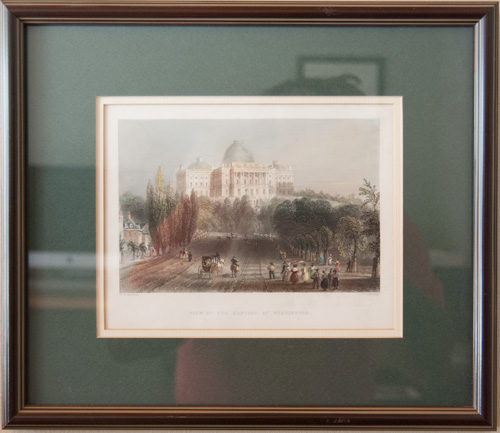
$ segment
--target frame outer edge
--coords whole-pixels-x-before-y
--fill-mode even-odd
[[[23,406],[23,391],[22,386],[24,341],[23,324],[24,312],[23,301],[25,260],[24,186],[25,182],[24,138],[23,43],[23,24],[2,6],[1,16],[2,34],[2,126],[2,198],[1,205],[2,267],[2,354],[3,368],[2,389],[3,393],[2,425],[7,425]]]
[[[475,288],[474,315],[475,319],[474,338],[474,405],[480,417],[494,430],[497,422],[496,389],[496,371],[497,319],[496,290],[497,286],[498,210],[498,122],[498,2],[494,8],[476,25],[475,68],[475,176],[474,220]]]
[[[2,33],[2,94],[2,152],[1,156],[2,184],[1,213],[2,263],[1,274],[3,289],[2,296],[3,306],[2,325],[3,389],[4,393],[2,425],[11,427],[42,426],[52,427],[65,425],[65,418],[74,429],[77,425],[96,425],[83,413],[67,417],[69,413],[46,417],[50,412],[41,413],[41,418],[30,424],[36,417],[36,413],[21,413],[24,403],[23,379],[24,351],[24,300],[26,252],[24,235],[25,229],[24,189],[25,185],[23,49],[23,23],[1,5],[0,17],[3,25]],[[479,107],[483,115],[479,125],[482,135],[484,153],[480,161],[485,170],[484,189],[481,197],[485,205],[480,216],[484,230],[480,231],[481,249],[479,253],[483,256],[484,272],[480,277],[483,290],[480,301],[483,315],[479,327],[481,335],[479,364],[481,369],[481,385],[478,389],[478,415],[464,422],[463,428],[496,429],[496,359],[496,262],[498,202],[496,196],[498,189],[497,179],[498,147],[497,117],[498,111],[497,85],[498,81],[498,3],[489,2],[491,8],[483,20],[483,44],[481,48],[486,63],[482,74],[483,86],[491,87]],[[120,417],[115,425],[131,428],[124,417]],[[433,428],[422,420],[416,427]],[[194,422],[192,418],[184,421],[186,427]],[[449,418],[445,417],[444,424],[450,429]],[[85,419],[85,423],[75,424],[81,416]],[[161,427],[168,427],[162,415]],[[388,428],[402,428],[395,423]],[[372,425],[377,425],[372,415]],[[136,419],[141,423],[141,415]],[[52,15],[48,10],[46,16]]]
[[[483,330],[482,352],[483,386],[481,397],[481,413],[490,423],[493,431],[497,426],[497,285],[498,211],[498,152],[499,148],[498,135],[498,84],[499,62],[498,58],[499,30],[499,5],[496,1],[494,8],[482,19],[485,23],[485,35],[482,55],[485,60],[485,70],[483,75],[486,84],[484,105],[482,109],[484,113],[483,124],[479,126],[484,128],[484,137],[486,150],[483,163],[486,170],[484,182],[486,187],[484,200],[487,204],[484,209],[484,220],[485,226],[483,252],[488,259],[482,261],[485,267],[483,275],[483,319],[481,323]]]

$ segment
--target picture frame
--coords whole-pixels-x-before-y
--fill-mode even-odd
[[[494,430],[496,426],[496,324],[498,181],[498,1],[473,2],[272,2],[126,3],[114,0],[100,6],[90,1],[63,2],[4,0],[2,40],[2,283],[3,428],[264,429],[445,429]],[[159,346],[139,341],[95,342],[95,322],[90,326],[87,317],[95,317],[95,301],[74,291],[82,272],[95,273],[76,249],[70,255],[58,255],[56,236],[43,237],[32,223],[62,204],[72,190],[71,181],[93,185],[93,169],[83,171],[77,181],[66,175],[66,185],[56,194],[45,195],[46,178],[34,176],[37,167],[27,161],[49,149],[36,149],[34,131],[64,131],[69,125],[38,122],[37,113],[51,114],[51,105],[41,105],[31,98],[38,92],[46,98],[50,88],[39,87],[46,68],[62,51],[38,50],[35,41],[46,49],[57,40],[72,44],[65,29],[96,35],[101,27],[116,32],[112,43],[138,28],[137,39],[153,44],[161,30],[195,32],[185,39],[206,30],[234,31],[255,29],[275,35],[285,29],[298,29],[294,42],[319,29],[351,31],[345,41],[366,30],[395,32],[387,38],[395,41],[411,31],[463,31],[464,49],[468,56],[463,66],[473,79],[463,88],[455,88],[466,108],[469,147],[451,134],[448,138],[462,144],[455,147],[437,141],[434,149],[461,149],[464,155],[463,177],[438,185],[447,193],[437,199],[449,211],[448,193],[457,192],[464,219],[459,226],[469,233],[463,242],[466,261],[438,250],[415,259],[420,265],[415,273],[405,265],[405,275],[421,277],[427,264],[447,262],[453,273],[421,281],[425,297],[405,286],[405,326],[413,330],[395,347],[374,340],[371,346],[346,340],[333,346],[325,342],[228,341],[199,344],[196,339]],[[128,379],[141,378],[130,386],[137,390],[142,382],[153,389],[141,367],[161,353],[162,361],[174,359],[172,367],[156,366],[177,394],[168,401],[147,390],[140,402],[125,382],[113,377],[112,366]],[[421,220],[405,219],[405,239],[414,247],[426,244],[412,227],[440,227],[441,214],[435,214],[420,198],[405,191],[404,201],[421,208]],[[425,108],[436,122],[419,123],[421,112],[416,112],[404,138],[426,135],[428,128],[439,128],[450,109],[431,104]],[[83,218],[72,212],[54,223],[61,230],[72,221],[84,222],[80,228],[64,233],[67,237],[94,226],[94,197],[92,193],[81,196],[88,214]],[[422,167],[417,159],[405,159],[405,171],[416,185],[419,173],[447,172],[457,155],[438,154],[440,166]],[[451,296],[452,306],[442,307],[442,293],[426,292],[436,280],[451,281],[452,288],[462,287],[461,279],[453,280],[460,269],[471,267],[463,281],[464,291]],[[122,93],[134,83],[127,71],[99,69],[103,58],[91,65],[103,78],[114,73],[113,80],[124,85]],[[197,88],[178,71],[169,77],[178,84],[169,90],[189,95]],[[320,387],[334,358],[339,375],[330,376],[343,392]],[[44,280],[54,292],[45,297],[44,287],[37,285],[38,269],[48,266],[51,279]],[[110,57],[141,56],[141,50],[129,47],[106,54]],[[75,161],[84,158],[72,137],[63,137]],[[203,377],[196,372],[213,372],[214,381],[192,388],[188,384]],[[216,375],[217,358],[231,365],[230,378]],[[225,82],[225,92],[236,94],[246,89],[241,82]],[[77,371],[73,369],[71,355],[82,346],[89,358],[75,360]],[[51,82],[70,100],[74,88]],[[34,244],[49,250],[50,255],[33,255]],[[394,72],[384,81],[384,91],[391,91],[390,83],[397,78]],[[76,116],[72,127],[88,128],[88,124]],[[410,72],[404,82],[418,81],[418,71]],[[459,327],[467,339],[444,331]],[[234,359],[235,347],[244,352],[246,360]],[[95,241],[85,234],[81,241],[92,247]],[[305,358],[309,366],[303,371],[296,366]],[[281,87],[267,87],[269,94],[279,94]],[[369,368],[354,363],[374,359]],[[296,93],[303,87],[286,87],[286,92]],[[50,196],[54,198],[46,205],[37,200]],[[43,30],[61,34],[52,40]],[[452,186],[461,179],[466,189]],[[259,368],[264,357],[269,371]],[[366,383],[373,384],[374,391],[367,392]],[[440,98],[451,93],[441,88]],[[86,318],[72,326],[82,313]],[[448,347],[445,338],[458,343]],[[86,81],[84,72],[75,79]],[[414,385],[423,379],[423,389]],[[206,388],[212,391],[197,398]],[[384,71],[396,66],[386,63]],[[329,359],[326,353],[341,355]],[[453,115],[460,116],[458,104]],[[245,47],[251,54],[254,45]],[[445,83],[436,75],[436,83]],[[37,53],[42,62],[35,63]]]

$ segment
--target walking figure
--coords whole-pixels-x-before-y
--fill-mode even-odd
[[[305,282],[309,281],[310,277],[310,275],[304,263],[302,270],[302,275],[301,273],[302,281]]]
[[[239,265],[238,261],[234,255],[233,258],[231,260],[231,267],[230,267],[232,275],[232,278],[236,278],[239,270]]]
[[[319,270],[320,269],[314,268],[312,277],[313,281],[313,290],[315,289],[319,289],[319,285],[320,279]]]
[[[334,290],[338,289],[339,285],[339,272],[336,271],[338,270],[334,270],[333,275],[332,281],[332,285]]]
[[[290,281],[293,283],[291,284],[296,284],[299,280],[299,269],[298,269],[296,264],[294,263],[292,267],[291,272]]]
[[[326,291],[328,287],[328,277],[325,271],[323,270],[321,277],[321,288],[324,290],[322,291]]]
[[[275,279],[275,268],[273,263],[271,262],[268,267],[269,273],[269,279]]]

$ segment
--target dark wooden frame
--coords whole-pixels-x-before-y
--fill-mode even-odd
[[[231,2],[199,1],[182,2],[178,1],[109,0],[101,3],[89,0],[60,1],[40,0],[3,0],[8,11],[4,15],[3,47],[4,51],[2,98],[2,270],[3,425],[8,428],[221,428],[408,429],[463,429],[490,430],[496,428],[496,325],[498,150],[498,18],[499,6],[497,1],[444,2],[430,1],[425,2],[293,1],[255,3],[236,0]],[[24,118],[25,108],[24,85],[24,29],[28,24],[119,24],[274,25],[279,24],[298,25],[467,26],[475,28],[476,48],[476,118],[475,133],[476,147],[475,224],[475,310],[476,318],[474,347],[475,399],[472,407],[449,408],[415,407],[396,408],[356,407],[349,408],[313,407],[41,407],[26,406],[24,398],[24,344],[26,252],[25,243],[25,164]]]

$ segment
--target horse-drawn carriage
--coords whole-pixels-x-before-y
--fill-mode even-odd
[[[217,276],[219,269],[219,260],[217,256],[202,256],[201,263],[198,269],[199,278],[202,278],[204,274],[207,274],[210,279],[215,273]]]

